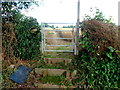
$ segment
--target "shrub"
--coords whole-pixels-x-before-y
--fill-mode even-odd
[[[118,36],[118,31],[116,26],[114,25],[105,23],[101,21],[95,20],[87,20],[83,22],[82,30],[85,34],[86,32],[86,36],[89,40],[90,39],[91,44],[96,45],[97,45],[96,49],[101,56],[101,54],[104,50],[105,52],[106,47],[107,47],[111,46],[117,50],[120,50],[120,46]],[[80,38],[84,38],[83,36]]]
[[[102,20],[96,18],[96,21],[93,17],[82,22],[82,37],[81,35],[79,42],[80,40],[79,49],[80,47],[79,54],[79,55],[75,57],[75,60],[73,60],[73,64],[76,70],[77,68],[78,72],[78,79],[76,79],[76,83],[81,86],[87,85],[85,86],[99,87],[106,87],[115,88],[120,87],[119,79],[120,79],[119,75],[120,71],[120,65],[119,67],[120,61],[120,57],[119,53],[120,47],[117,28],[114,24],[110,24],[109,22],[104,22],[103,17]],[[98,12],[97,14],[99,17],[101,13]]]
[[[14,50],[14,53],[16,57],[20,57],[22,59],[32,59],[39,58],[40,54],[40,43],[41,39],[40,34],[40,27],[36,19],[35,19],[31,17],[24,17],[26,16],[22,17],[18,24],[16,25],[15,29],[17,42],[16,42]],[[36,30],[38,31],[33,31]]]
[[[34,35],[38,35],[38,36],[38,37],[35,37],[34,41],[31,39],[32,41],[30,42],[34,44],[34,47],[37,47],[37,48],[34,48],[30,46],[30,48],[29,49],[35,49],[33,50],[32,50],[33,54],[37,55],[36,54],[35,52],[36,50],[38,51],[38,46],[37,46],[40,39],[38,39],[39,36],[38,33],[39,29],[39,25],[36,20],[31,17],[30,19],[28,16],[28,18],[21,14],[21,10],[28,9],[33,5],[37,5],[39,4],[35,1],[33,0],[30,2],[2,2],[1,5],[2,10],[1,8],[2,24],[2,48],[3,58],[8,60],[13,59],[11,60],[15,59],[15,56],[22,58],[26,58],[21,56],[24,56],[22,55],[21,54],[24,47],[24,53],[26,53],[25,55],[27,55],[26,60],[29,57],[30,57],[30,55],[28,56],[27,53],[31,51],[27,49],[29,48],[24,45],[21,45],[26,43],[25,39],[26,40],[28,40],[26,46],[27,44],[29,47],[28,41],[29,41],[28,38],[24,38],[29,35],[31,38],[34,37]],[[30,34],[30,31],[27,30],[31,30],[33,28],[37,28],[38,30],[36,33],[37,34],[33,33],[35,34]],[[25,20],[28,21],[30,21],[29,23],[27,22],[25,24]],[[32,55],[31,56],[32,59],[33,55],[30,53],[28,53]],[[21,33],[23,34],[20,34]]]

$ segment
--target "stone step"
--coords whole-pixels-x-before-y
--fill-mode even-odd
[[[49,69],[39,68],[35,68],[35,73],[43,76],[44,77],[48,75],[49,76],[60,76],[64,74],[65,72],[66,78],[75,77],[77,73],[77,70],[75,70],[71,73],[70,74],[70,70],[60,69]]]
[[[35,68],[35,73],[45,76],[47,75],[50,76],[60,76],[65,72],[67,71],[63,69],[47,69],[39,68]]]
[[[52,88],[50,89],[55,88],[57,89],[58,88],[76,88],[76,86],[69,86],[57,85],[45,84],[39,83],[38,86],[38,88]]]
[[[65,65],[69,65],[67,64],[71,63],[72,59],[60,58],[44,58],[45,65],[46,64],[51,64],[64,63]]]

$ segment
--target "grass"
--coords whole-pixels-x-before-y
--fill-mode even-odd
[[[65,75],[66,77],[66,74],[64,74],[60,76],[51,76],[41,77],[39,78],[40,82],[47,84],[60,85],[71,86],[72,85],[72,81],[69,80],[71,79],[66,79]],[[73,55],[72,53],[58,52],[46,52],[43,57],[44,58],[61,58],[72,59]],[[40,65],[40,67],[48,69],[68,69],[69,67],[69,63],[66,67],[64,63],[65,62],[60,63],[62,62],[58,63],[54,65],[47,65],[44,63]],[[60,50],[61,49],[65,50],[62,48],[66,48],[64,47],[60,47],[56,48]]]
[[[65,66],[64,63],[58,63],[54,65],[44,65],[43,68],[50,69],[67,69],[68,67],[69,66]]]
[[[65,76],[45,76],[47,77],[43,77],[39,79],[42,83],[52,84],[59,85],[63,85],[64,79],[65,81]]]
[[[73,59],[73,55],[74,57],[73,53],[60,52],[47,52],[46,54],[45,52],[44,58],[60,58]]]
[[[44,54],[44,58],[56,58],[56,56],[50,54],[46,54],[45,56]]]
[[[49,65],[45,64],[43,60],[41,60],[41,61],[35,64],[33,68],[40,68],[53,69],[67,69],[69,67],[65,65],[64,62],[60,62],[53,65]]]
[[[48,33],[51,34],[56,34],[54,33]]]
[[[57,69],[65,69],[69,67],[70,66],[64,66],[64,63],[59,63],[55,65],[45,65],[43,58],[46,58],[44,57],[49,58],[71,58],[72,56],[72,54],[70,53],[57,52],[56,54],[56,52],[52,53],[50,52],[45,53],[45,56],[42,57],[42,59],[36,60],[28,60],[22,61],[18,59],[15,60],[11,59],[9,61],[11,60],[14,62],[12,63],[13,62],[8,63],[8,61],[9,60],[4,60],[2,64],[3,64],[3,77],[2,75],[3,82],[3,86],[6,88],[15,87],[13,88],[22,87],[38,87],[34,85],[31,86],[31,83],[38,82],[40,82],[40,81],[39,79],[38,81],[39,77],[40,76],[34,77],[34,73],[30,73],[30,74],[27,81],[22,85],[20,85],[11,81],[9,78],[9,77],[14,71],[15,70],[9,67],[11,64],[15,65],[15,67],[19,67],[17,66],[21,63],[26,66],[30,66],[29,67],[34,69],[35,68],[42,68]],[[71,82],[67,81],[66,80],[64,76],[51,77],[47,76],[49,77],[47,77],[42,78],[41,76],[41,82],[43,80],[43,82],[55,84],[60,85],[71,85]],[[17,63],[16,60],[19,60],[20,63]],[[51,81],[50,81],[51,79],[55,79]]]
[[[39,80],[43,83],[48,84],[59,85],[72,86],[72,80],[71,82],[68,78],[67,80],[64,75],[60,76],[48,76],[39,78]]]
[[[63,47],[56,47],[56,50],[70,50],[70,47],[66,46],[61,46]]]

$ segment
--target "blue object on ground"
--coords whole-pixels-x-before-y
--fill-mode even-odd
[[[17,83],[21,84],[24,83],[27,78],[29,73],[32,69],[22,65],[19,65],[19,66],[15,72],[10,76],[10,79]]]

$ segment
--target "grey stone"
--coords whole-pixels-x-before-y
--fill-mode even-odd
[[[38,84],[38,88],[60,88],[60,86],[59,85],[55,85],[45,84]]]
[[[45,84],[39,83],[37,84],[38,88],[51,88],[52,90],[52,88],[56,89],[54,88],[62,90],[60,89],[64,88],[62,89],[66,88],[73,89],[71,88],[76,88],[76,86],[69,86],[57,85]]]
[[[66,78],[68,78],[69,80],[70,76],[70,71],[68,69],[66,72]]]
[[[51,76],[60,76],[67,70],[61,69],[48,69],[48,75]]]
[[[42,75],[44,74],[42,73],[48,69],[39,68],[35,68],[35,73]]]
[[[47,75],[52,76],[60,76],[67,70],[61,69],[47,69],[39,68],[35,68],[35,73],[45,76]],[[46,75],[43,75],[44,74]]]
[[[52,64],[61,63],[65,63],[65,65],[66,65],[71,62],[72,59],[59,58],[44,58],[44,62],[47,64]]]
[[[71,77],[75,77],[77,73],[77,70],[74,70],[72,74],[71,73]]]

